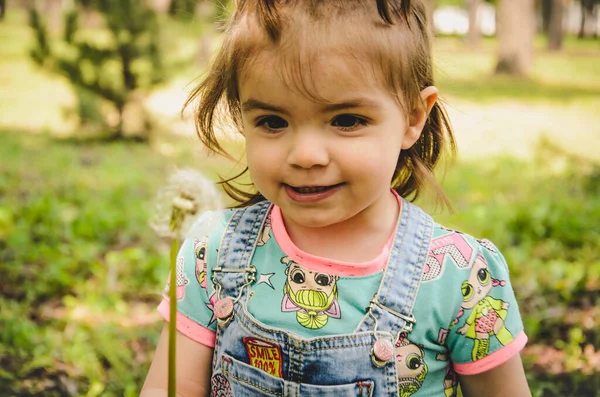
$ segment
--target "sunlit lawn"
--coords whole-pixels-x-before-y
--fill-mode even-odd
[[[574,103],[581,104],[590,104],[600,99],[600,69],[597,64],[600,60],[600,43],[583,39],[581,43],[574,38],[567,41],[564,52],[549,52],[540,45],[536,46],[531,76],[527,79],[516,79],[505,76],[493,76],[496,59],[495,40],[487,39],[478,50],[467,49],[459,38],[440,38],[436,43],[436,67],[438,86],[450,97],[487,104],[504,100],[519,101],[554,106]]]
[[[600,46],[598,41],[580,41],[575,38],[568,38],[565,43],[565,50],[560,53],[552,53],[545,50],[543,40],[537,40],[532,73],[526,80],[492,75],[496,60],[494,39],[485,39],[479,51],[466,48],[458,38],[441,38],[436,42],[436,76],[441,93],[446,102],[457,134],[461,156],[465,158],[484,158],[492,154],[508,153],[524,158],[530,157],[537,143],[544,137],[555,142],[569,152],[594,159],[600,159],[600,60]]]

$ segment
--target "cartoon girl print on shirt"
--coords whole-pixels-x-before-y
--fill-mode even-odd
[[[207,262],[206,264],[207,250],[207,241],[205,237],[203,240],[195,239],[193,244],[196,261],[195,270],[196,279],[203,289],[207,289],[206,271]]]
[[[186,286],[188,284],[189,280],[185,274],[184,269],[184,257],[178,257],[176,264],[176,299],[179,300],[184,299]],[[164,293],[168,297],[170,285],[170,276],[169,276],[166,287]]]
[[[283,288],[284,296],[282,302],[282,312],[288,312],[295,311],[297,320],[303,327],[311,329],[320,329],[326,325],[330,317],[335,318],[341,318],[341,313],[337,297],[338,294],[336,281],[339,279],[339,276],[330,275],[309,270],[300,266],[285,255],[280,261],[288,266],[285,271],[287,277]]]
[[[510,303],[492,297],[488,295],[493,286],[505,286],[505,281],[493,279],[489,271],[488,264],[480,254],[476,259],[468,279],[462,284],[461,291],[464,298],[457,319],[461,317],[465,310],[472,310],[462,327],[457,329],[457,333],[474,340],[474,346],[472,352],[472,360],[475,361],[488,356],[490,337],[495,336],[502,345],[506,345],[513,340],[513,336],[504,325]]]
[[[424,350],[422,346],[415,344],[410,341],[405,333],[401,333],[395,345],[396,361],[396,368],[399,388],[398,393],[398,397],[408,397],[417,392],[421,387],[428,372],[428,368],[424,358]]]
[[[446,341],[447,337],[455,322],[453,322],[448,329],[441,328],[439,332],[438,337],[437,343],[444,347],[444,352],[436,354],[436,360],[441,361],[447,362],[446,371],[443,382],[444,388],[444,393],[445,397],[457,397],[458,375],[454,370],[452,365],[450,361],[448,349],[446,347]]]

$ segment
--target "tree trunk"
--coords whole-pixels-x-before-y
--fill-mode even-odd
[[[598,27],[597,23],[593,23],[595,24],[592,24],[592,30],[593,28],[592,35],[594,39],[598,38]],[[592,12],[592,17],[593,21],[597,21],[598,19],[598,7],[594,6],[593,5]]]
[[[542,26],[542,30],[544,34],[548,34],[549,30],[551,16],[552,4],[553,0],[541,0],[541,6]]]
[[[586,37],[588,32],[587,31],[587,24],[590,23],[592,27],[593,31],[592,33],[594,37],[597,37],[596,21],[597,21],[596,7],[596,3],[598,3],[598,0],[580,0],[581,12],[581,17],[580,30],[578,36],[580,38]],[[591,23],[587,20],[591,18]]]
[[[158,13],[159,13],[163,14],[168,12],[171,4],[171,0],[146,0],[146,3],[148,7]]]
[[[585,0],[581,0],[580,2],[581,10],[581,14],[580,27],[578,35],[578,38],[582,38],[585,37],[585,27],[586,17]]]
[[[48,27],[51,32],[58,32],[62,27],[62,15],[63,7],[62,0],[45,0],[43,3],[43,11],[48,18]]]
[[[22,0],[21,5],[25,10],[30,11],[33,7],[34,9],[34,0]]]
[[[479,47],[481,39],[481,32],[479,20],[478,16],[479,10],[482,0],[467,0],[468,4],[469,16],[469,21],[468,42],[469,46],[475,48]]]
[[[195,13],[196,20],[202,21],[207,27],[200,35],[198,42],[198,50],[196,60],[199,66],[206,67],[210,61],[212,54],[212,44],[213,38],[216,34],[218,24],[213,23],[215,17],[216,11],[212,2],[205,1],[197,2]]]
[[[548,30],[548,49],[551,51],[558,51],[562,49],[563,40],[564,36],[563,29],[563,23],[564,7],[563,0],[552,0],[552,4],[551,8],[549,25]]]
[[[516,76],[528,76],[532,64],[533,50],[533,42],[535,31],[535,11],[534,0],[499,0],[497,12],[497,29],[498,51],[498,60],[496,68],[496,73],[504,73]]]
[[[6,7],[6,1],[4,0],[0,0],[0,19],[3,19],[5,15]]]

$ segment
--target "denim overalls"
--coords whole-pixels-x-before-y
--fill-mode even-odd
[[[212,276],[218,299],[215,306],[218,322],[213,361],[212,396],[398,396],[398,385],[395,363],[394,345],[400,332],[410,333],[416,321],[411,313],[418,290],[433,230],[433,219],[414,205],[404,200],[392,250],[378,291],[373,298],[366,315],[352,334],[303,338],[282,329],[268,327],[255,319],[247,312],[247,301],[253,297],[249,287],[256,280],[255,269],[250,263],[271,203],[265,202],[237,210],[232,217],[222,238],[217,265],[213,270]],[[247,346],[249,340],[270,347],[268,354],[279,362],[278,377],[249,364],[249,352]]]

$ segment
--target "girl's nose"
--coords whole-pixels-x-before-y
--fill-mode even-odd
[[[288,164],[294,167],[308,169],[321,166],[328,166],[330,159],[329,152],[327,145],[326,138],[322,136],[322,132],[313,130],[295,131],[290,143],[288,155]]]

